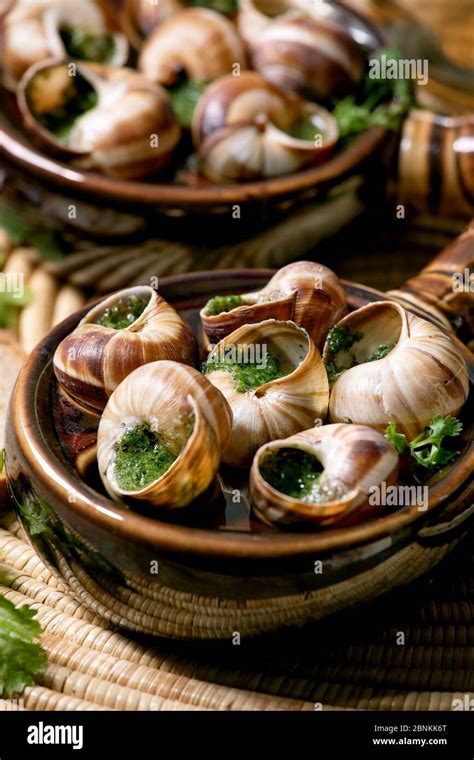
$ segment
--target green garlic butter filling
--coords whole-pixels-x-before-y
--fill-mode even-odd
[[[268,484],[281,493],[293,498],[312,504],[321,504],[341,498],[347,492],[341,483],[334,481],[321,479],[322,471],[322,464],[312,455],[299,449],[287,447],[275,451],[269,450],[260,463],[259,468],[260,474]]]
[[[243,393],[254,389],[264,384],[284,376],[289,373],[282,368],[279,356],[275,352],[267,351],[262,359],[258,361],[251,360],[238,362],[225,358],[214,358],[211,356],[202,366],[202,370],[205,375],[215,371],[225,371],[231,374],[234,381],[236,390]]]
[[[192,432],[194,421],[194,416],[190,415],[184,420],[177,423],[175,431],[171,433],[153,430],[148,422],[143,422],[128,429],[115,445],[114,450],[114,478],[119,488],[124,491],[137,491],[146,487],[163,476],[179,456]]]
[[[141,298],[137,296],[130,297],[117,301],[114,306],[108,307],[104,311],[95,321],[95,323],[102,326],[119,330],[127,328],[139,318],[149,303],[149,299]]]

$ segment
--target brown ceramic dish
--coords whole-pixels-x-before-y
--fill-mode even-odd
[[[282,201],[304,199],[316,196],[324,189],[351,175],[363,164],[378,154],[389,136],[388,130],[376,127],[372,128],[354,138],[347,146],[322,165],[265,181],[255,181],[234,185],[202,183],[187,185],[163,181],[159,176],[145,182],[120,180],[77,169],[72,166],[49,157],[36,148],[26,131],[20,127],[21,121],[15,99],[0,85],[0,128],[3,134],[3,151],[8,160],[47,183],[63,194],[106,203],[110,206],[140,212],[155,208],[161,212],[172,215],[198,213],[217,213],[228,210],[234,204],[277,204]],[[355,12],[336,4],[332,11],[336,21],[344,25],[349,33],[369,51],[384,45],[383,35],[368,21]]]
[[[350,605],[360,603],[407,582],[434,566],[467,532],[474,509],[474,451],[469,424],[472,396],[463,413],[465,431],[461,455],[442,477],[431,479],[427,512],[410,506],[355,526],[304,533],[286,533],[253,525],[245,505],[233,505],[232,487],[246,489],[223,471],[227,498],[215,501],[211,510],[203,501],[203,516],[199,523],[187,516],[180,525],[122,509],[79,477],[58,434],[57,399],[51,359],[58,342],[74,328],[83,313],[78,313],[58,325],[31,354],[19,378],[11,404],[7,438],[7,474],[19,518],[38,552],[69,584],[74,594],[97,614],[126,629],[181,638],[226,638],[236,631],[248,635],[320,618]],[[473,264],[473,229],[398,293],[407,305],[415,292],[418,299],[413,309],[448,326],[447,314],[455,315],[445,296],[452,296],[451,272]],[[259,289],[270,277],[270,270],[197,273],[162,279],[159,291],[187,317],[196,329],[199,308],[211,295]],[[383,294],[352,283],[345,283],[351,307],[382,299]],[[71,416],[61,433],[76,447],[89,433]],[[474,376],[474,356],[459,342],[469,368],[472,387]]]

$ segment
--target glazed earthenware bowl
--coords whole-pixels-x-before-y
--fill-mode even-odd
[[[60,195],[65,206],[76,197],[84,202],[88,201],[103,205],[112,213],[142,216],[157,214],[171,216],[215,214],[228,214],[235,204],[242,206],[257,206],[260,211],[290,201],[305,200],[322,194],[325,190],[357,172],[372,159],[377,157],[390,135],[386,129],[374,127],[357,136],[324,164],[287,175],[263,181],[256,181],[237,184],[211,184],[196,178],[189,184],[180,184],[157,175],[144,181],[121,180],[82,170],[46,155],[37,147],[23,128],[15,97],[0,85],[0,128],[3,134],[2,149],[6,158],[25,172],[34,175],[55,197]],[[326,9],[368,53],[385,45],[384,37],[371,23],[352,10],[336,3]]]
[[[266,528],[253,521],[248,507],[247,477],[224,468],[214,489],[190,512],[184,511],[179,523],[121,508],[110,500],[93,477],[85,482],[79,475],[74,457],[94,439],[94,425],[86,427],[80,415],[63,413],[52,368],[52,357],[57,344],[78,324],[83,311],[62,322],[31,353],[21,373],[11,402],[7,430],[7,474],[18,517],[37,552],[67,583],[82,603],[111,623],[125,629],[178,638],[227,638],[237,631],[247,636],[293,624],[300,625],[369,599],[416,578],[439,562],[467,533],[474,509],[474,448],[467,423],[460,456],[446,472],[430,481],[428,509],[406,506],[354,526],[299,533]],[[200,272],[160,280],[160,293],[181,311],[199,334],[198,310],[211,295],[258,290],[273,274],[268,270]],[[388,296],[400,298],[406,306],[450,329],[447,315],[454,316],[454,309],[444,299],[453,267],[464,269],[468,256],[472,264],[472,230],[465,245],[462,240],[401,290]],[[351,308],[388,297],[360,285],[345,283]],[[474,357],[456,337],[462,350],[474,382]],[[470,413],[465,407],[463,420],[472,419],[472,387]]]

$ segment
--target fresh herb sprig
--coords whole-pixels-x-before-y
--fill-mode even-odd
[[[459,436],[463,428],[462,422],[451,416],[435,415],[427,427],[411,441],[407,440],[406,435],[397,431],[396,423],[392,422],[388,425],[385,431],[385,437],[394,447],[398,454],[408,451],[418,465],[425,468],[432,469],[450,464],[461,452],[449,449],[443,446],[444,439]]]
[[[0,593],[0,697],[9,697],[15,694],[21,694],[26,686],[35,684],[35,678],[46,668],[46,658],[38,639],[42,632],[39,622],[35,619],[36,611],[27,605],[17,607]]]
[[[24,210],[20,213],[4,202],[0,202],[0,228],[3,228],[14,246],[31,246],[36,248],[43,258],[53,260],[61,259],[64,251],[58,224],[45,222],[39,218],[38,210],[33,208]]]
[[[379,126],[394,131],[398,130],[403,118],[414,102],[413,88],[411,80],[403,78],[396,79],[378,78],[372,77],[367,73],[357,93],[349,95],[340,100],[336,103],[332,113],[338,123],[340,138],[346,138],[361,132],[373,126]],[[400,59],[402,53],[395,49],[382,49],[377,54],[378,58],[384,56],[388,59]]]

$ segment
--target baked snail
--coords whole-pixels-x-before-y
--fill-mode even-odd
[[[332,96],[341,96],[349,92],[362,79],[365,69],[365,60],[362,52],[352,38],[342,27],[322,18],[318,18],[314,2],[261,2],[248,0],[242,4],[239,16],[240,31],[249,46],[253,68],[274,84],[296,92],[306,97],[317,99],[326,99]]]
[[[180,138],[181,128],[174,115],[168,95],[164,89],[148,81],[131,69],[119,69],[105,65],[50,61],[30,67],[20,82],[18,96],[18,103],[26,125],[36,139],[47,151],[61,156],[78,159],[89,168],[99,169],[106,174],[123,178],[134,178],[144,176],[160,169],[168,162]]]
[[[330,378],[333,382],[329,405],[329,417],[332,422],[349,422],[367,425],[383,431],[390,422],[395,422],[398,430],[411,440],[426,427],[435,414],[456,416],[467,399],[469,387],[468,374],[464,359],[452,338],[439,327],[403,309],[399,304],[388,301],[379,301],[367,305],[344,317],[328,334],[323,354]]]
[[[222,394],[200,373],[191,367],[171,361],[158,361],[138,368],[121,383],[111,396],[101,418],[98,429],[97,454],[100,475],[107,491],[113,499],[120,500],[124,497],[165,509],[173,509],[186,506],[208,488],[215,477],[231,431],[232,417],[230,409]]]
[[[138,286],[120,291],[102,301],[91,309],[80,322],[76,329],[59,344],[53,359],[54,372],[59,383],[68,395],[88,408],[102,409],[115,388],[137,367],[156,360],[167,359],[193,366],[197,359],[197,345],[190,327],[175,310],[149,286]]]
[[[398,474],[398,456],[394,449],[381,433],[363,425],[331,424],[306,430],[283,440],[276,440],[262,446],[255,455],[250,474],[250,489],[254,511],[261,520],[267,524],[282,526],[309,526],[349,523],[367,516],[381,507],[369,504],[370,489],[384,483],[388,486],[396,483]]]
[[[226,74],[231,74],[235,63],[245,69],[245,51],[239,36],[231,22],[223,15],[206,8],[187,8],[165,20],[146,41],[142,49],[139,60],[139,68],[147,79],[168,86],[175,84],[181,74],[193,82],[208,82]]]
[[[300,261],[288,265],[280,269],[261,290],[238,296],[218,296],[210,300],[201,311],[200,315],[204,330],[211,343],[217,342],[242,325],[259,322],[267,319],[290,320],[306,330],[318,349],[321,350],[328,330],[347,313],[347,301],[345,291],[336,275],[329,268],[313,262]]]
[[[249,466],[256,451],[263,444],[271,440],[288,436],[314,425],[317,419],[322,420],[326,417],[329,393],[327,376],[320,354],[307,332],[290,321],[267,320],[253,325],[243,325],[218,343],[210,353],[203,367],[204,374],[222,393],[229,403],[233,414],[232,434],[223,458],[224,463],[242,467]]]
[[[124,65],[128,57],[129,49],[126,36],[118,31],[111,9],[107,3],[100,0],[41,0],[17,0],[6,14],[2,26],[4,84],[13,90],[23,74],[31,65],[51,58],[85,60],[119,66]]]
[[[337,123],[328,111],[288,93],[268,82],[255,72],[244,72],[236,78],[231,74],[218,80],[208,87],[199,100],[193,116],[192,128],[194,144],[200,153],[203,164],[202,171],[212,181],[232,182],[268,178],[293,172],[327,158],[335,146],[338,139]]]
[[[126,0],[123,13],[123,25],[129,38],[137,49],[141,47],[143,40],[149,37],[155,29],[164,21],[171,16],[184,8],[185,4],[179,0],[159,0],[159,2],[152,2],[149,0]]]

